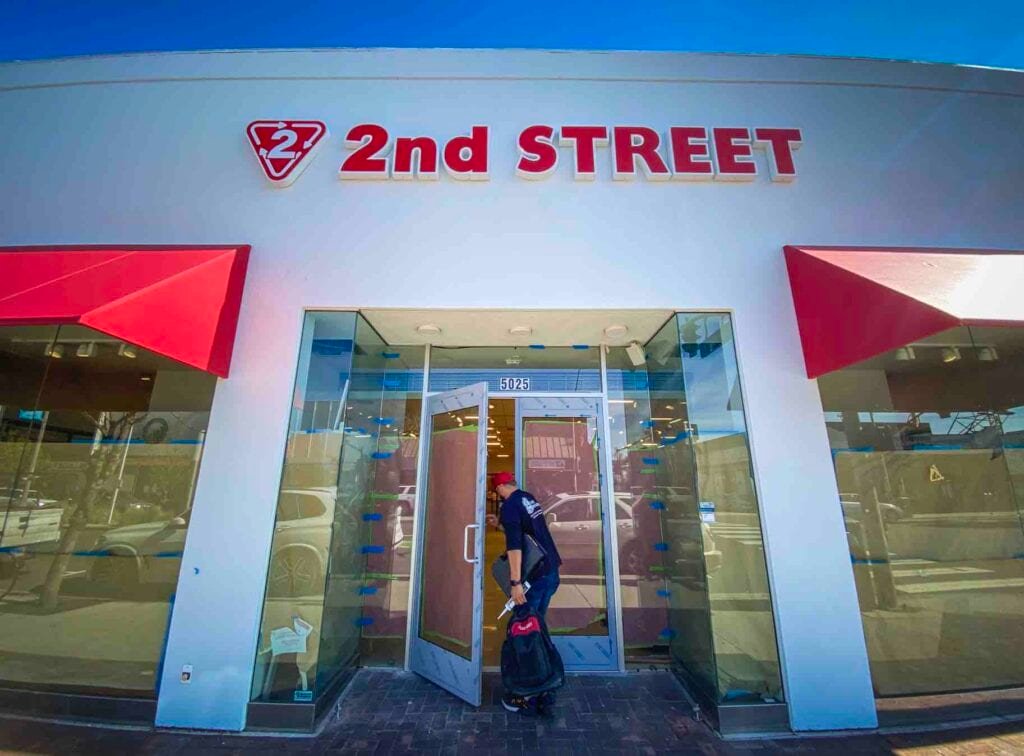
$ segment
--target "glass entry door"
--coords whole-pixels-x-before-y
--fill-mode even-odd
[[[517,477],[523,489],[531,493],[544,510],[548,526],[563,562],[560,572],[560,586],[548,609],[547,624],[567,669],[578,671],[618,670],[617,640],[615,636],[615,596],[609,576],[607,555],[613,553],[609,523],[631,524],[628,506],[611,505],[608,485],[602,472],[602,441],[604,428],[599,399],[578,397],[525,397],[517,400]]]
[[[424,492],[416,540],[421,546],[418,566],[413,581],[413,607],[409,668],[470,703],[479,706],[481,698],[482,641],[482,566],[486,481],[487,385],[482,383],[428,397],[427,422],[423,430],[427,461],[420,475],[419,490]]]

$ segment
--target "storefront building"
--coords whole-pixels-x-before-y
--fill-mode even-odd
[[[494,506],[486,475],[506,469],[539,498],[566,563],[548,621],[569,670],[599,674],[670,668],[722,733],[876,728],[878,702],[892,697],[1024,686],[1024,456],[1024,308],[1017,293],[1024,280],[1024,75],[1011,71],[863,60],[677,54],[366,50],[198,53],[88,58],[0,65],[0,126],[12,137],[0,150],[0,701],[4,710],[209,729],[310,729],[360,666],[406,668],[479,705],[481,670],[497,665],[500,598],[487,573],[503,541],[483,520]]]

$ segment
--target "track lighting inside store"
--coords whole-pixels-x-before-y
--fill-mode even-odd
[[[59,344],[52,344],[47,346],[44,352],[45,356],[60,360],[64,355],[65,349],[63,345]]]
[[[619,324],[614,324],[606,327],[603,332],[605,336],[611,339],[619,339],[625,336],[629,329],[627,326]]]
[[[941,351],[941,358],[944,363],[951,363],[961,359],[961,354],[959,348],[955,347],[943,347]]]
[[[95,356],[96,352],[96,342],[87,342],[85,343],[79,344],[76,350],[76,356],[82,358],[87,358]]]
[[[515,326],[509,329],[509,335],[516,337],[523,337],[531,335],[533,333],[533,329],[529,326],[519,325],[520,326]]]
[[[121,343],[118,349],[118,355],[125,358],[134,359],[137,357],[137,352],[134,346],[126,343]]]
[[[426,336],[432,336],[441,334],[442,330],[440,327],[434,324],[423,324],[415,328],[418,334]]]
[[[907,361],[916,359],[915,351],[913,347],[908,346],[906,347],[902,347],[896,350],[894,356],[897,361]]]
[[[995,361],[999,359],[997,351],[994,347],[985,346],[977,349],[977,360],[986,362]]]

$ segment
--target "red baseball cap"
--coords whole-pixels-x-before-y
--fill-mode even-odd
[[[506,485],[511,483],[515,480],[514,476],[511,472],[502,471],[494,473],[491,477],[492,487],[496,487],[500,485]]]

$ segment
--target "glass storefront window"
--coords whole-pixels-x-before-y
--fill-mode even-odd
[[[1024,607],[1024,532],[1021,509],[1024,483],[1024,330],[1011,328],[957,328],[818,378],[839,491],[839,506],[845,523],[875,691],[880,697],[1024,685],[1024,640],[1019,629]]]
[[[626,660],[638,663],[672,659],[704,694],[721,703],[782,700],[781,679],[761,531],[731,325],[729,315],[681,313],[671,320],[645,345],[646,364],[634,365],[622,347],[608,350],[609,400],[616,498],[628,493],[631,503],[631,527],[618,527]]]
[[[404,652],[424,354],[423,347],[388,348],[365,319],[353,312],[308,313],[304,326],[275,529],[252,693],[253,700],[308,702],[321,694],[346,670],[356,665],[402,665]]]
[[[80,326],[0,328],[0,682],[22,686],[146,697],[154,695],[216,380],[214,376],[179,364],[140,348]]]
[[[572,347],[544,347],[538,345],[517,347],[432,347],[431,352],[430,377],[430,392],[446,391],[482,382],[488,383],[488,392],[524,391],[568,393],[601,391],[600,353],[599,347],[578,346]]]

